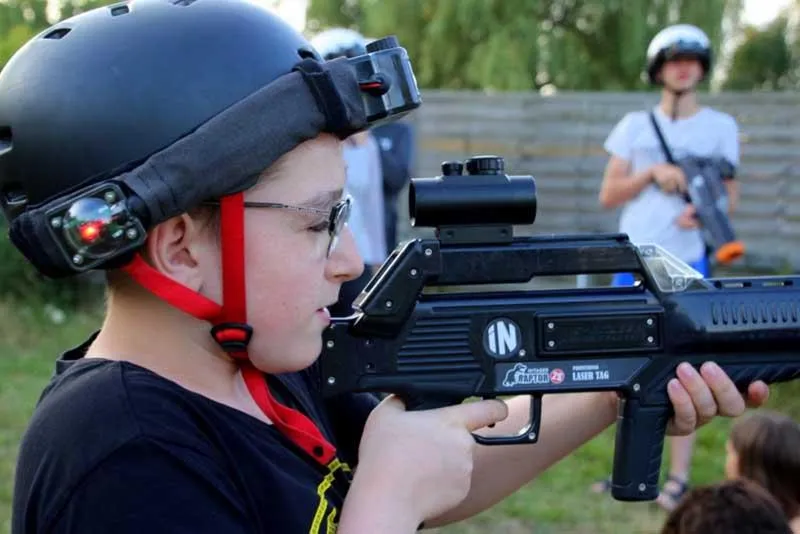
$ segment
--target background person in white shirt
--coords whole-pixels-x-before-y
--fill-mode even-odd
[[[666,157],[649,117],[649,109],[627,113],[613,129],[604,145],[610,155],[599,194],[599,202],[605,209],[621,208],[619,231],[628,235],[634,244],[655,243],[690,265],[706,277],[711,274],[706,246],[695,212],[695,207],[683,198],[687,185],[686,177],[679,167],[666,162]],[[739,163],[738,125],[731,115],[698,105],[696,87],[710,71],[712,60],[709,39],[703,31],[692,25],[680,24],[665,28],[652,39],[647,52],[647,71],[651,83],[662,86],[661,100],[653,110],[657,123],[676,161],[688,155],[702,157],[723,157],[735,168]],[[694,439],[694,434],[671,439],[671,456],[669,476],[658,500],[662,507],[671,510],[686,490]],[[732,175],[725,177],[730,211],[737,205],[738,189]],[[614,275],[613,285],[631,285],[635,281],[631,273],[618,273]],[[593,486],[594,491],[607,491],[610,483],[606,480]]]

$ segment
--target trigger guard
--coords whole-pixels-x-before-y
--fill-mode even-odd
[[[528,425],[516,435],[508,436],[497,436],[493,437],[481,436],[474,433],[472,435],[474,439],[478,444],[485,445],[508,445],[529,444],[536,443],[538,440],[541,418],[541,394],[531,395],[530,410],[530,417]]]

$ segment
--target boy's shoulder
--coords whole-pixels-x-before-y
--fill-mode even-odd
[[[707,121],[723,127],[738,127],[737,122],[733,115],[715,108],[706,106],[702,108],[703,118]]]

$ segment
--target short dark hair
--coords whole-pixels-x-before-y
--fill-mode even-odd
[[[738,457],[738,476],[753,480],[768,490],[778,501],[789,519],[800,515],[800,424],[788,416],[781,413],[760,409],[734,423],[730,436],[730,443]]]
[[[735,479],[711,485],[696,487],[687,492],[676,507],[669,515],[660,534],[729,534],[734,532],[738,534],[792,534],[788,519],[777,501],[763,487],[752,481],[745,479]]]

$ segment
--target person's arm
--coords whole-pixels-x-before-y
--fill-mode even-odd
[[[368,234],[369,248],[369,254],[365,254],[364,261],[372,270],[374,274],[388,255],[386,242],[385,223],[385,201],[383,191],[383,181],[380,157],[380,148],[372,135],[365,143],[364,147],[369,159],[367,183],[368,191],[366,198],[367,202],[362,208],[365,217],[365,230]]]
[[[501,446],[477,446],[469,494],[458,506],[428,522],[426,526],[439,526],[474,516],[505,498],[615,422],[618,401],[615,392],[544,395],[539,441],[533,445]],[[707,363],[700,367],[700,372],[687,365],[678,366],[678,378],[671,381],[667,389],[675,414],[667,428],[668,435],[686,435],[718,415],[736,417],[744,412],[747,403],[728,376],[716,365]],[[508,402],[509,416],[492,429],[481,430],[483,434],[513,434],[525,425],[529,416],[528,398],[516,397]],[[747,398],[752,405],[762,405],[768,399],[769,389],[763,382],[755,382],[748,387]]]
[[[631,174],[629,162],[617,156],[612,155],[605,169],[599,195],[599,201],[602,207],[606,209],[616,208],[626,203],[640,194],[642,190],[653,183],[654,177],[651,168]]]
[[[633,130],[635,126],[635,115],[629,113],[614,127],[605,142],[604,147],[610,157],[605,169],[599,193],[599,202],[604,209],[611,209],[616,208],[626,203],[637,196],[644,188],[651,184],[654,178],[650,169],[631,174],[631,162],[633,154],[632,146]]]
[[[617,402],[615,394],[603,393],[544,395],[542,403],[542,419],[537,443],[532,445],[477,446],[472,478],[473,483],[467,498],[456,508],[433,521],[426,522],[426,526],[440,526],[465,519],[490,507],[532,480],[541,473],[610,426],[616,419]],[[530,399],[526,395],[507,400],[509,417],[491,429],[484,429],[480,433],[484,435],[512,435],[528,424]]]
[[[734,180],[726,180],[724,183],[727,192],[728,198],[728,215],[733,214],[736,210],[738,206],[740,196],[739,191],[739,183]]]
[[[195,534],[223,532],[227,534],[253,534],[254,527],[247,518],[238,494],[211,462],[204,462],[189,450],[177,453],[145,439],[140,439],[117,449],[98,466],[75,488],[58,488],[72,493],[63,505],[59,506],[53,517],[41,518],[40,531],[52,534],[82,534],[90,532],[124,534],[154,533]],[[275,532],[280,532],[280,516],[276,513]]]

